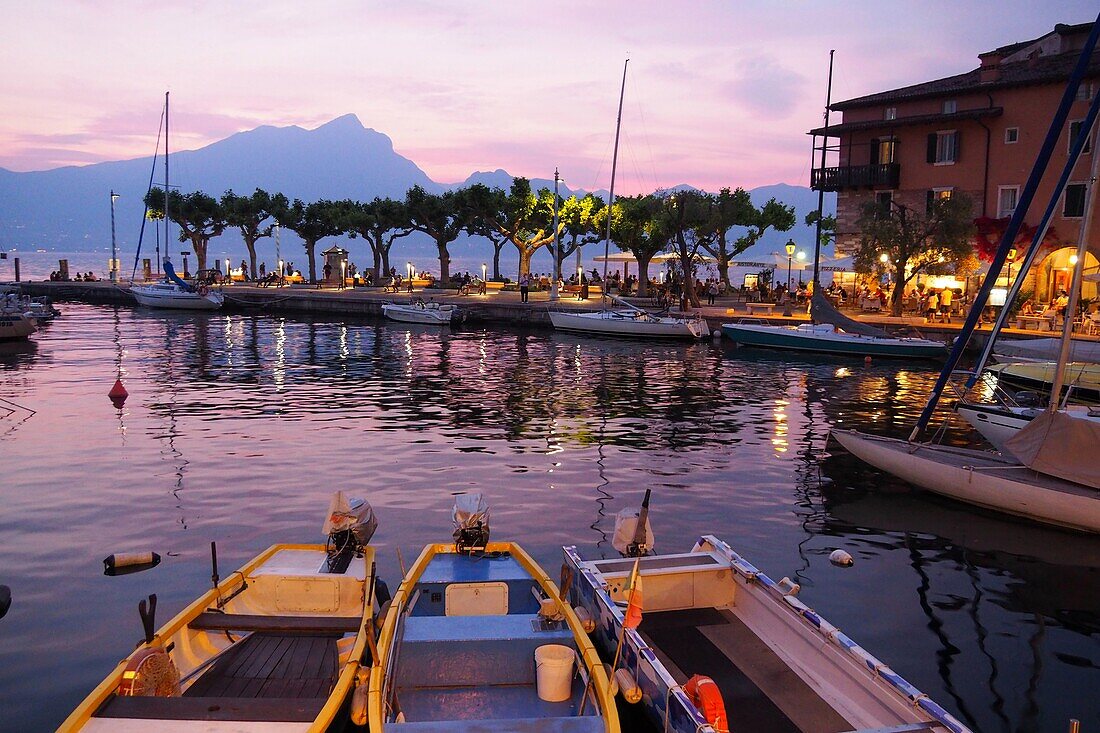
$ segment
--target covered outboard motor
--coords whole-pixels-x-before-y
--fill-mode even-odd
[[[652,549],[654,545],[654,537],[648,518],[651,491],[647,488],[640,510],[624,509],[617,514],[612,545],[623,557],[641,557],[647,555]]]
[[[452,513],[452,517],[455,528],[453,535],[455,542],[456,552],[460,553],[478,550],[484,550],[488,543],[490,534],[489,521],[489,509],[480,493],[456,495]]]
[[[327,538],[327,573],[344,573],[353,557],[362,557],[364,547],[369,543],[377,528],[377,519],[370,504],[366,500],[359,498],[348,499],[342,491],[336,491],[330,501],[329,509],[323,528],[323,532]]]

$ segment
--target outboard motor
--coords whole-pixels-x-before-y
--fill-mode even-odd
[[[649,506],[651,490],[647,489],[640,510],[624,509],[617,514],[612,545],[623,557],[640,557],[648,555],[654,544],[652,529],[648,520]]]
[[[337,491],[332,496],[327,517],[324,523],[323,532],[327,538],[326,546],[327,560],[326,571],[330,573],[344,573],[354,557],[362,557],[364,548],[369,543],[377,528],[377,519],[370,504],[366,500],[359,498],[346,499],[343,491]]]
[[[490,534],[489,521],[489,508],[480,493],[456,495],[452,513],[452,517],[455,528],[453,535],[455,542],[456,552],[461,553],[477,551],[484,551],[488,543]]]

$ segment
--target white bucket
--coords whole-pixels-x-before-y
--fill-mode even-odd
[[[537,647],[535,651],[537,690],[540,699],[549,702],[561,702],[570,699],[575,653],[570,647],[552,644]]]

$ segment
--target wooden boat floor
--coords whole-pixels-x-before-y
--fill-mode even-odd
[[[327,698],[335,685],[338,674],[337,636],[268,633],[256,632],[226,652],[182,694],[186,697],[274,698]]]
[[[680,684],[684,684],[693,674],[702,674],[713,679],[722,692],[731,733],[838,733],[852,730],[852,726],[823,700],[742,622],[728,610],[710,608],[660,612],[647,612],[639,629],[649,645],[653,647]],[[751,677],[743,670],[751,670]],[[752,677],[761,682],[759,687]]]
[[[539,698],[534,684],[406,688],[398,689],[398,702],[408,722],[426,721],[559,718],[577,716],[580,701],[584,686],[579,677],[574,676],[571,699],[561,702],[548,702]],[[590,704],[585,717],[595,715],[594,706]]]

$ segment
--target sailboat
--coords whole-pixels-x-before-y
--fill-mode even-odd
[[[747,319],[722,325],[722,332],[736,343],[746,346],[765,347],[843,355],[909,358],[942,358],[945,354],[945,344],[933,340],[916,337],[894,337],[883,330],[844,316],[827,301],[820,288],[821,230],[824,199],[824,188],[819,190],[818,213],[813,276],[813,291],[810,308],[811,323],[795,325],[771,325],[756,319]],[[830,113],[833,54],[831,50],[824,120],[825,139],[821,148],[821,167],[824,169]]]
[[[208,290],[205,285],[193,286],[177,275],[167,256],[163,262],[165,281],[140,285],[135,285],[131,276],[130,291],[139,304],[155,308],[195,310],[215,310],[221,308],[224,302],[224,296],[221,292]],[[169,93],[166,92],[164,110],[165,156],[165,178],[164,182],[165,200],[165,208],[164,217],[167,242],[172,220],[168,217],[169,188],[168,141],[169,115]],[[137,254],[140,255],[140,240]],[[135,256],[135,272],[137,259]]]
[[[1100,440],[1100,422],[1080,419],[1058,408],[1070,340],[1064,335],[1060,365],[1054,379],[1050,406],[1003,443],[1013,458],[980,451],[916,442],[928,423],[975,328],[996,279],[991,277],[984,281],[921,415],[907,441],[851,431],[832,430],[831,435],[843,448],[871,465],[921,487],[952,498],[1045,523],[1094,533],[1100,531],[1100,468],[1092,458]],[[1100,36],[1100,20],[1098,16],[1072,75],[1031,173],[991,263],[990,272],[999,272],[1015,239],[1053,151]],[[1100,109],[1100,98],[1094,98],[1063,175],[1053,192],[1044,223],[1039,228],[1026,258],[1030,263],[1045,233],[1045,228]],[[1067,312],[1073,313],[1079,288],[1074,289]],[[1080,282],[1082,256],[1074,279]],[[999,323],[1007,316],[1001,313]]]
[[[624,300],[610,295],[605,291],[603,297],[617,304],[617,308],[607,308],[594,312],[549,311],[548,315],[555,329],[605,336],[618,336],[649,339],[701,339],[709,333],[708,323],[700,317],[693,318],[651,313]],[[616,128],[608,206],[609,213],[615,201],[615,180],[628,59],[624,65]],[[608,216],[604,258],[604,283],[607,279],[608,246],[611,240],[611,217]]]

